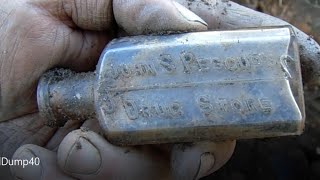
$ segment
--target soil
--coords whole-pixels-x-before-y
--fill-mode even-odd
[[[280,18],[292,24],[306,33],[310,35],[317,41],[320,42],[320,0],[233,0],[236,2],[244,5],[248,7]]]

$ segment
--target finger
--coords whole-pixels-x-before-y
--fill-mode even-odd
[[[16,119],[0,123],[0,153],[2,157],[12,157],[13,153],[21,146],[25,144],[35,144],[41,146],[45,145],[48,142],[55,132],[56,129],[45,126],[45,120],[37,113],[33,113],[35,114],[30,114]]]
[[[101,53],[105,46],[112,38],[112,36],[109,36],[105,33],[101,32],[97,32],[85,31],[79,30],[75,31],[71,29],[67,29],[68,33],[60,32],[59,31],[56,40],[57,43],[56,48],[56,55],[53,59],[59,59],[56,65],[71,69],[77,71],[89,71],[94,69]]]
[[[119,26],[123,28],[128,34],[138,34],[171,31],[198,31],[207,29],[207,24],[199,17],[181,5],[171,0],[162,1],[152,0],[138,0],[134,1],[130,0],[118,1],[113,1],[113,6],[111,0],[90,0],[86,1],[80,0],[62,0],[54,1],[46,0],[35,3],[35,4],[61,20],[71,27],[75,26],[87,30],[104,30],[113,28],[115,18]]]
[[[63,22],[70,27],[76,28],[77,27],[86,30],[106,30],[111,28],[114,22],[112,7],[112,0],[54,0],[56,1],[48,0],[42,0],[38,1],[34,1],[31,3],[53,16],[59,19],[58,20]]]
[[[132,35],[141,34],[156,33],[172,31],[200,31],[207,30],[207,25],[201,18],[178,3],[174,1],[168,0],[163,1],[153,0],[138,0],[134,1],[130,0],[123,0],[121,1],[113,1],[113,8],[115,19],[118,25],[124,29],[128,33]]]
[[[66,180],[71,180],[74,179],[64,174],[58,167],[56,161],[56,155],[55,153],[41,147],[34,145],[29,144],[20,147],[14,154],[12,160],[22,160],[23,163],[19,165],[14,165],[10,167],[12,174],[16,179],[31,180],[35,180],[35,179],[39,180],[43,179],[44,180],[53,180],[57,179]]]
[[[114,17],[113,19],[112,6],[112,1],[110,0],[85,0],[87,1],[79,0],[62,0],[63,8],[68,16],[72,18],[73,22],[79,27],[83,29],[92,30],[104,30],[109,28],[112,24]]]
[[[197,0],[191,2],[187,0],[176,0],[190,9],[202,18],[208,23],[208,28],[212,30],[215,29],[234,29],[250,27],[274,26],[285,25],[291,25],[284,21],[266,14],[258,12],[253,10],[237,4],[230,1],[218,0],[207,1]],[[302,67],[304,82],[306,84],[311,88],[320,85],[320,60],[320,45],[316,42],[306,34],[298,29],[292,26],[296,34],[298,43],[300,48]]]
[[[55,152],[57,151],[59,146],[61,142],[67,134],[74,130],[78,129],[81,125],[81,122],[75,121],[70,120],[69,122],[68,120],[64,126],[59,128],[51,138],[47,144],[46,144],[45,148],[51,151]]]
[[[46,145],[45,148],[54,152],[56,152],[61,142],[67,134],[74,130],[79,129],[79,127],[85,130],[90,130],[95,132],[99,134],[103,134],[103,131],[99,125],[96,119],[89,119],[91,120],[87,120],[81,125],[82,122],[74,121],[67,121],[65,125],[57,130],[50,140]]]
[[[118,147],[110,144],[102,137],[92,131],[76,130],[67,135],[60,145],[58,152],[58,164],[64,172],[79,179],[93,179],[97,180],[102,179],[165,179],[169,177],[168,157],[162,156],[152,149],[145,146],[137,147],[139,148],[129,147]]]
[[[93,70],[102,50],[106,44],[112,37],[113,33],[109,32],[107,37],[106,32],[98,34],[97,32],[91,32],[86,30],[107,30],[114,29],[114,17],[112,16],[113,12],[119,26],[123,27],[126,32],[130,34],[152,33],[156,32],[173,31],[199,31],[207,29],[206,23],[196,15],[181,5],[175,2],[169,0],[165,1],[148,0],[134,1],[114,1],[112,11],[111,0],[92,0],[88,1],[76,0],[59,0],[55,1],[45,0],[40,1],[36,1],[35,5],[44,11],[64,22],[61,26],[77,27],[81,29],[76,30],[68,29],[53,32],[56,43],[60,53],[56,53],[54,59],[60,59],[59,63],[51,66],[61,66],[70,68],[77,71],[84,71]]]
[[[202,142],[191,144],[178,144],[173,147],[171,157],[171,162],[172,172],[176,180],[177,179],[198,179],[208,175],[212,173],[224,165],[228,160],[231,156],[234,150],[235,146],[235,141],[229,141],[227,142]]]
[[[99,123],[97,119],[91,119],[86,121],[82,124],[81,128],[85,130],[89,130],[101,135],[105,134],[104,133],[104,132]]]

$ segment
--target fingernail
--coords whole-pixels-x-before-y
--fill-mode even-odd
[[[196,174],[197,179],[201,178],[210,174],[210,172],[213,168],[215,163],[215,159],[213,154],[209,152],[204,152],[206,153],[201,154],[200,161],[199,169],[197,175]]]
[[[10,166],[12,172],[16,179],[26,180],[33,179],[41,179],[42,166],[36,162],[38,158],[31,150],[27,149],[23,149],[21,152],[17,152],[17,154],[15,154],[13,160],[11,160],[13,164],[11,167]],[[20,161],[21,161],[21,163],[13,163]]]
[[[70,173],[81,174],[91,174],[96,173],[99,169],[101,165],[101,157],[100,153],[91,142],[86,139],[82,137],[79,137],[71,147],[67,157],[65,163],[64,169]],[[80,162],[86,162],[84,163],[78,163]]]
[[[189,21],[196,22],[200,23],[205,26],[208,26],[208,24],[198,16],[191,11],[186,8],[180,4],[174,1],[173,2],[173,3],[176,8],[183,17]]]

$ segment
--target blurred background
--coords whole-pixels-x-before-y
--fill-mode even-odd
[[[202,179],[207,180],[284,180],[320,180],[320,96],[317,89],[305,92],[306,106],[306,127],[303,135],[296,137],[287,137],[252,140],[238,140],[234,155],[224,167],[212,175]],[[320,44],[320,0],[234,0],[238,3],[248,7],[280,18],[292,24],[311,36]]]

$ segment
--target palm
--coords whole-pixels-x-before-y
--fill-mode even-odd
[[[67,19],[61,21],[44,10],[35,8],[30,10],[30,6],[25,6],[21,5],[12,11],[6,18],[2,28],[6,30],[0,32],[0,37],[4,37],[0,46],[4,50],[0,57],[2,61],[1,76],[1,104],[6,106],[1,107],[0,116],[0,121],[10,119],[37,111],[35,92],[38,79],[46,70],[56,66],[70,66],[69,61],[79,59],[79,63],[73,65],[78,69],[87,70],[93,67],[100,51],[102,47],[97,47],[97,53],[92,55],[92,59],[80,59],[81,49],[76,47],[85,46],[86,40],[86,35],[83,31],[72,29],[64,23],[70,23]],[[7,23],[12,19],[17,19],[12,23]],[[84,65],[82,61],[86,61],[88,65]]]
[[[11,157],[15,150],[20,146],[27,143],[36,144],[44,146],[49,140],[56,130],[44,125],[45,120],[41,119],[37,112],[36,93],[37,82],[40,76],[47,70],[57,66],[61,66],[71,68],[78,70],[89,70],[93,68],[104,45],[107,42],[106,35],[98,35],[94,37],[88,32],[82,30],[70,28],[71,20],[63,17],[59,19],[40,5],[30,4],[30,2],[11,1],[3,7],[6,15],[0,14],[0,36],[2,40],[0,44],[0,68],[1,87],[0,121],[5,121],[0,124],[0,156]],[[89,51],[90,56],[82,56]]]
[[[13,150],[26,141],[30,142],[43,141],[36,144],[43,144],[49,138],[46,137],[41,140],[35,139],[39,136],[34,136],[40,129],[44,128],[42,121],[38,121],[38,116],[36,106],[36,102],[35,91],[38,78],[46,69],[53,65],[53,60],[46,60],[53,57],[52,52],[55,52],[55,36],[54,31],[58,32],[58,27],[53,25],[52,19],[40,15],[35,11],[27,11],[23,5],[12,10],[7,17],[1,17],[4,23],[2,27],[5,31],[0,31],[0,36],[3,37],[0,47],[5,51],[1,54],[0,53],[2,66],[1,71],[1,98],[2,104],[6,106],[0,108],[1,120],[13,119],[0,124],[1,138],[1,153],[9,157],[13,154]],[[20,19],[20,23],[15,21],[13,23],[9,23],[12,18]],[[49,134],[49,132],[43,132],[43,136]],[[28,22],[23,20],[28,18]],[[17,30],[17,26],[22,27]]]

